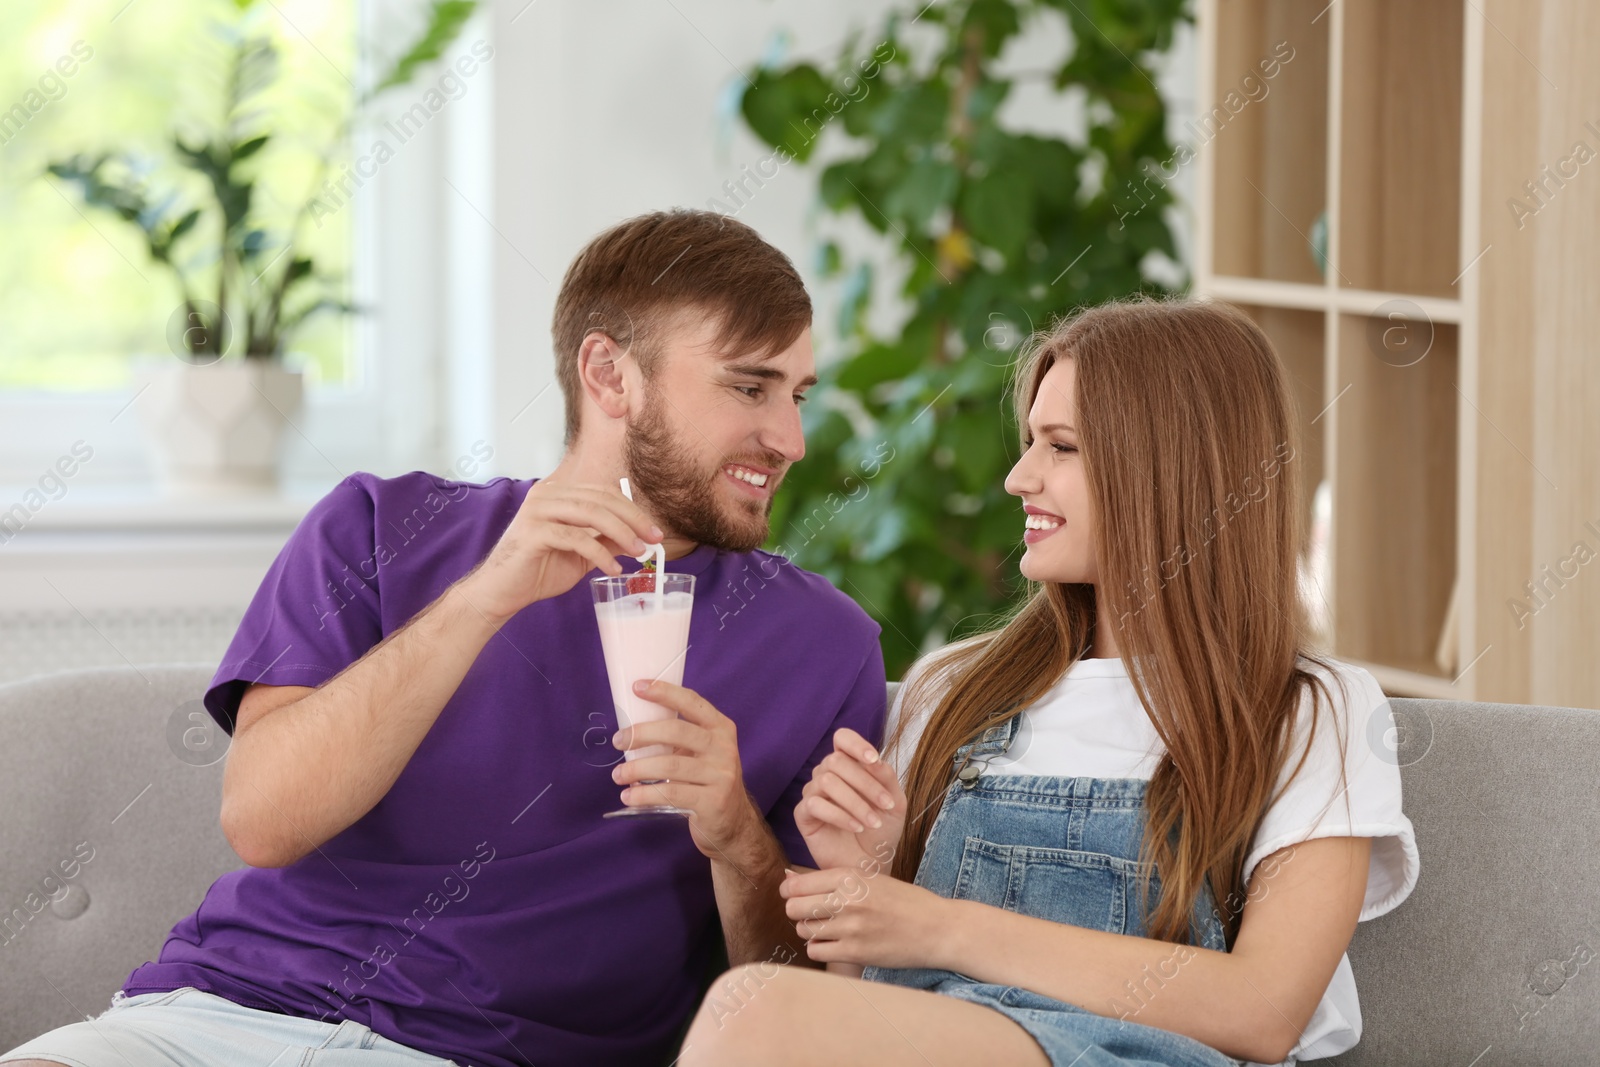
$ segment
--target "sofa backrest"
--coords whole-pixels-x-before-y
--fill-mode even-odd
[[[1349,952],[1365,1024],[1361,1042],[1346,1054],[1324,1061],[1331,1067],[1392,1067],[1403,1065],[1590,1067],[1600,1060],[1600,795],[1600,711],[1576,709],[1396,698],[1390,701],[1398,734],[1404,809],[1414,825],[1420,857],[1419,882],[1408,899],[1388,914],[1359,925]]]
[[[213,725],[199,702],[214,668],[204,665],[65,671],[0,687],[0,1052],[55,1026],[101,1013],[133,968],[156,957],[171,926],[198,906],[210,884],[221,874],[244,866],[227,843],[219,824],[224,734]]]
[[[1591,1067],[1600,1041],[1600,788],[1600,711],[1394,699],[1405,809],[1416,828],[1422,867],[1418,886],[1399,909],[1359,926],[1349,952],[1363,1007],[1364,1036],[1355,1050],[1325,1062],[1331,1067],[1540,1064],[1544,1067]],[[222,835],[218,819],[225,740],[200,706],[209,665],[97,669],[42,677],[0,687],[0,1052],[62,1023],[100,1013],[132,968],[156,956],[171,926],[195,909],[215,877],[243,866]]]

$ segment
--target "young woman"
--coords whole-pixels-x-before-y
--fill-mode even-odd
[[[1135,301],[1088,310],[1032,343],[1019,363],[1015,398],[1024,449],[1005,486],[1023,502],[1021,571],[1036,588],[1006,625],[926,657],[895,696],[883,758],[859,735],[840,730],[795,812],[819,869],[788,874],[781,893],[816,969],[763,963],[735,969],[713,986],[686,1039],[682,1064],[787,1064],[1231,1067],[1327,1057],[1356,1044],[1361,1020],[1346,950],[1356,924],[1398,906],[1415,884],[1419,863],[1388,735],[1393,721],[1383,693],[1367,671],[1311,654],[1299,590],[1303,502],[1286,371],[1265,336],[1246,316],[1207,303]]]

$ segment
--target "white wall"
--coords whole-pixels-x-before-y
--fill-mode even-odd
[[[492,207],[481,205],[497,233],[474,214],[464,221],[487,236],[493,289],[491,369],[457,385],[449,437],[455,455],[480,436],[494,443],[497,472],[527,476],[546,472],[559,457],[563,405],[553,375],[549,326],[562,272],[581,247],[598,232],[629,216],[673,206],[704,207],[728,180],[771,153],[736,118],[718,119],[731,85],[766,51],[780,28],[793,35],[787,55],[830,59],[852,31],[873,32],[891,5],[883,0],[613,0],[604,3],[512,0],[493,9],[494,62]],[[797,262],[818,307],[815,333],[819,362],[833,355],[834,294],[813,269],[815,187],[820,168],[813,162],[786,166],[738,214]],[[1075,106],[1043,88],[1023,87],[1004,113],[1007,122],[1064,134],[1082,130]],[[1162,80],[1174,104],[1173,131],[1192,110],[1193,37],[1187,33]],[[1061,55],[1065,40],[1023,40],[1005,57],[1008,66],[1032,70]],[[821,144],[820,159],[849,149],[841,131],[828,130]],[[856,247],[878,247],[864,225],[855,225]],[[472,352],[465,352],[452,365],[470,365]]]

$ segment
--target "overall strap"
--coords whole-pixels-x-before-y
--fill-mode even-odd
[[[987,758],[974,762],[974,757],[988,757],[1008,751],[1019,728],[1021,716],[1020,704],[1012,704],[994,717],[1007,716],[1004,720],[989,727],[974,741],[962,745],[955,752],[952,762],[956,777],[964,788],[971,789],[989,763]]]

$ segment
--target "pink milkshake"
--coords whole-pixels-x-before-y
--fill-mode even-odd
[[[640,680],[660,680],[682,685],[693,602],[693,574],[641,572],[629,575],[591,579],[595,610],[609,682],[620,728],[675,717],[675,712],[661,704],[641,698],[633,692],[633,684]],[[672,754],[672,746],[655,744],[625,750],[625,760]],[[610,814],[688,814],[680,809],[666,805],[628,807]]]
[[[636,680],[664,680],[681,686],[693,600],[691,592],[665,591],[658,607],[656,594],[647,591],[594,605],[614,702],[620,727],[672,717],[672,711],[664,706],[637,696],[631,687]],[[651,745],[627,750],[627,760],[671,753],[668,745]]]

